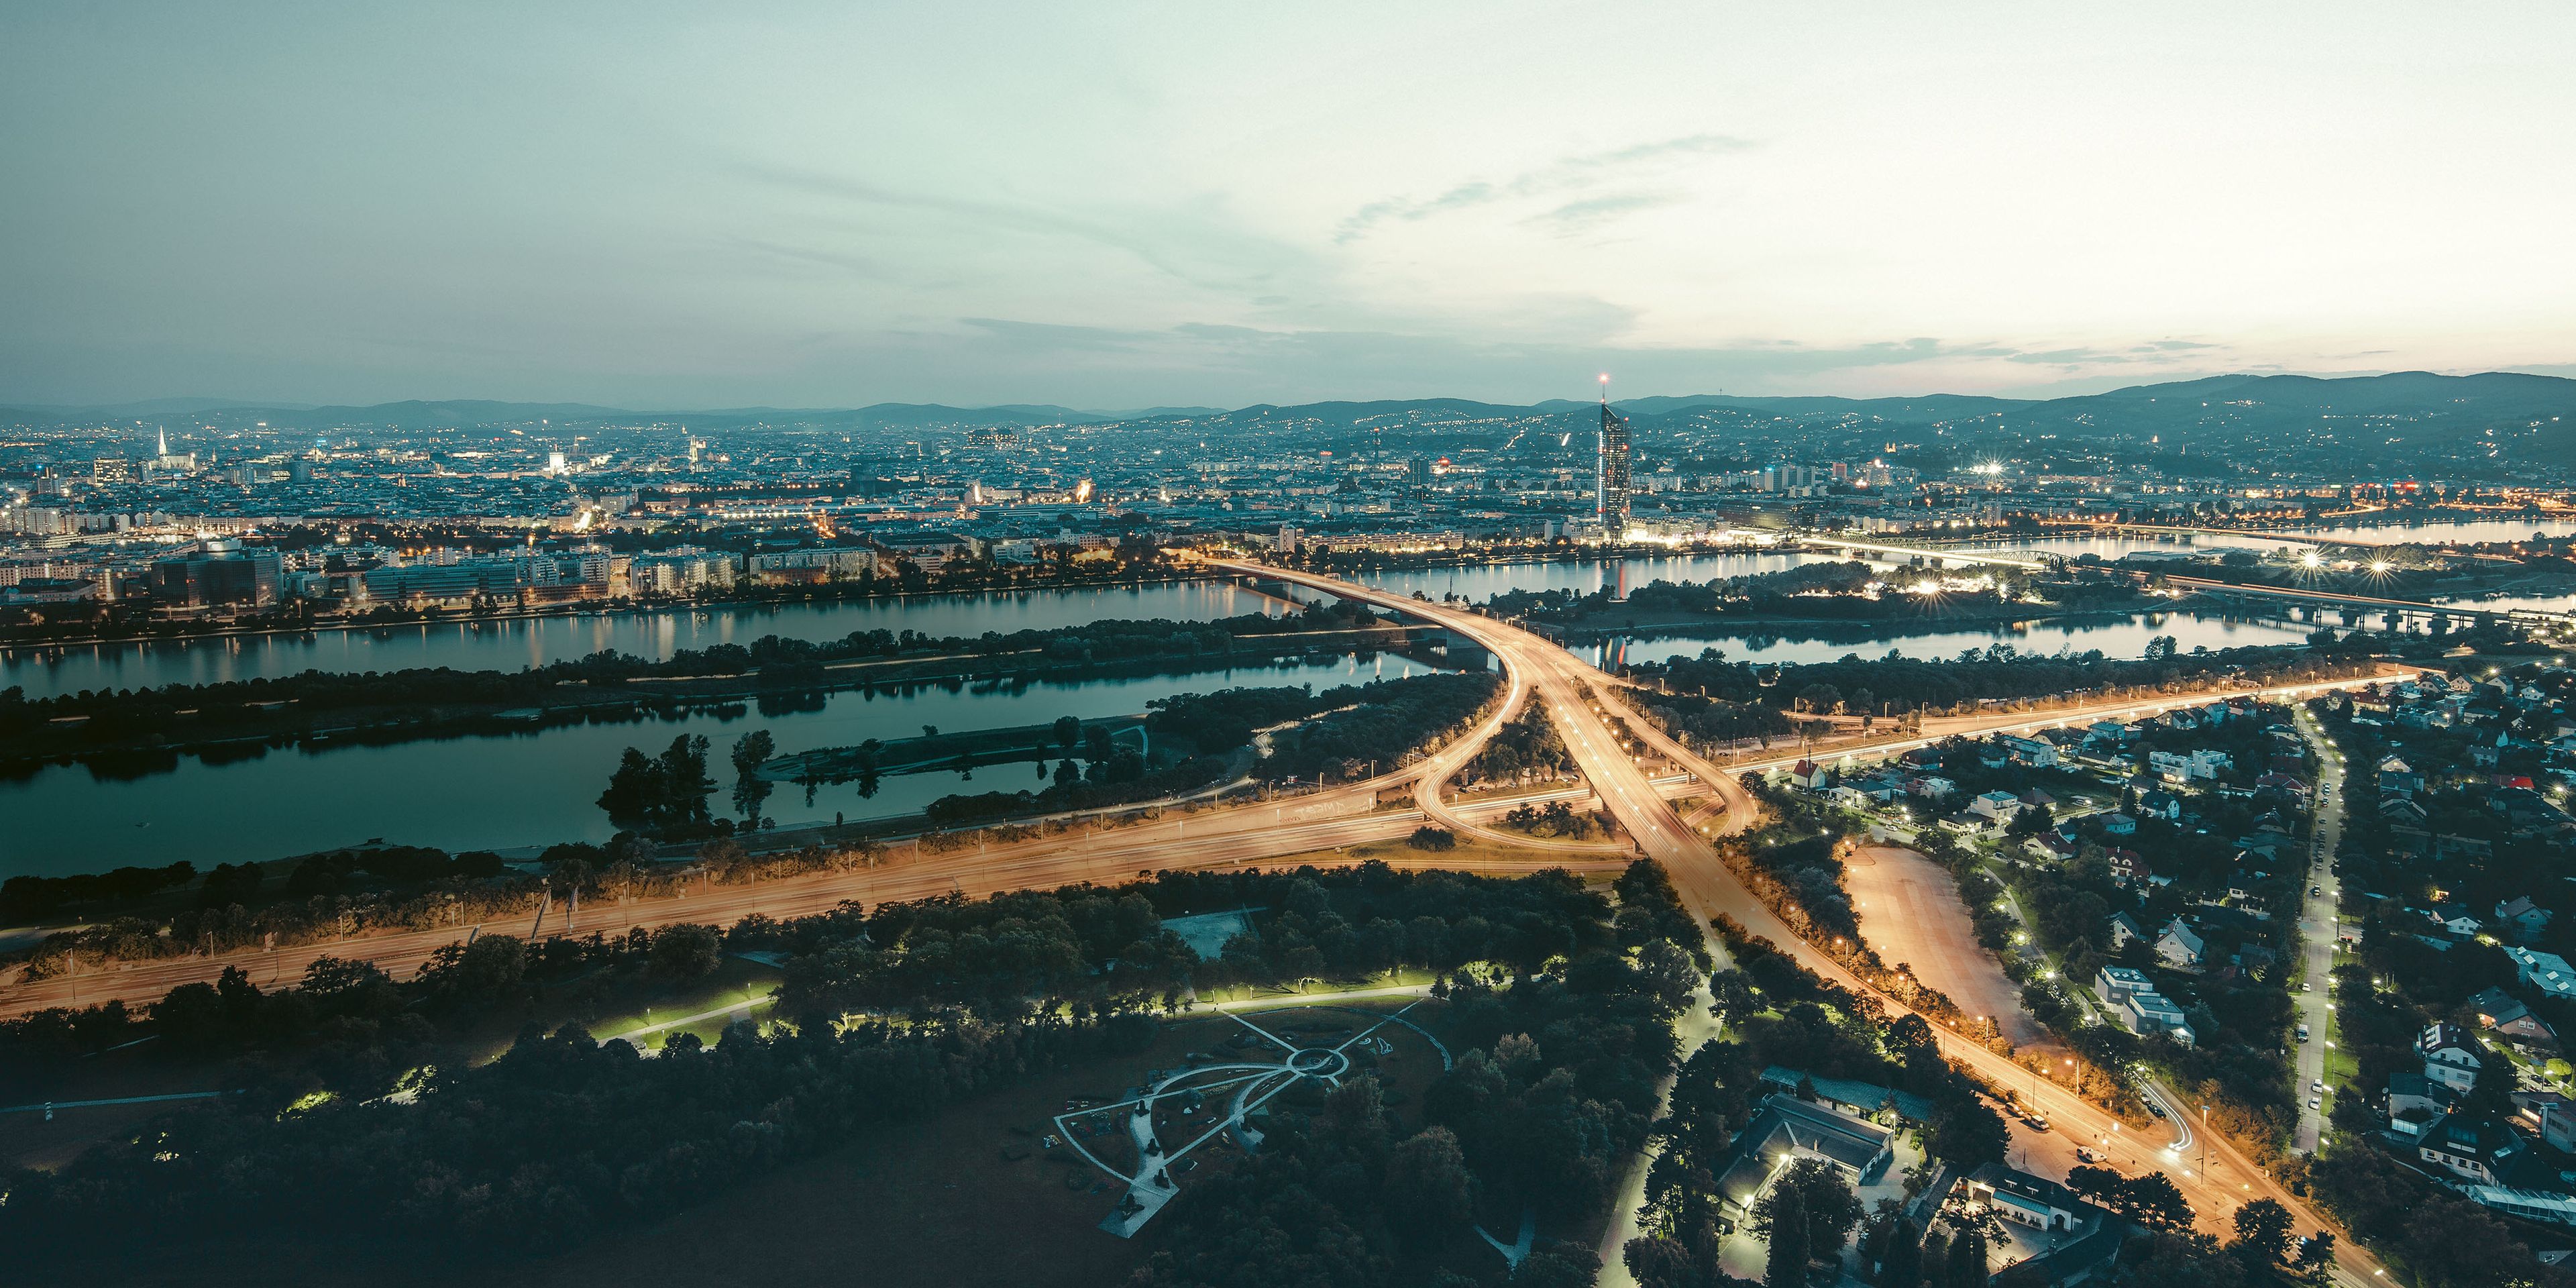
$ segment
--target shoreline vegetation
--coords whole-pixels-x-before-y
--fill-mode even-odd
[[[864,825],[831,829],[830,840],[754,854],[730,820],[710,813],[705,741],[682,737],[657,759],[631,748],[599,803],[629,829],[607,843],[549,845],[532,865],[511,866],[489,851],[460,853],[400,845],[345,848],[267,864],[224,864],[202,874],[189,862],[74,877],[17,876],[0,883],[0,922],[18,924],[71,913],[94,922],[0,955],[0,982],[36,980],[122,962],[229,953],[522,918],[549,900],[615,906],[683,898],[692,889],[872,868],[888,861],[887,846]],[[1383,768],[1464,733],[1497,700],[1501,679],[1491,673],[1437,673],[1315,692],[1303,688],[1233,689],[1160,700],[1146,722],[1169,742],[1194,750],[1156,764],[1113,739],[1107,723],[1066,720],[1048,728],[1060,740],[1058,775],[1044,791],[944,796],[921,814],[880,824],[921,828],[912,853],[930,854],[1065,834],[1077,827],[1117,830],[1165,816],[1153,802],[1220,782],[1259,736],[1269,751],[1240,772],[1260,789],[1360,776],[1363,766]],[[1063,814],[1138,807],[1074,824]],[[742,776],[758,779],[762,758]]]
[[[1292,656],[1405,651],[1415,629],[1388,622],[1362,605],[1335,603],[1277,617],[1250,614],[1203,623],[1150,619],[966,637],[936,637],[877,629],[817,643],[768,635],[753,643],[684,650],[660,662],[608,651],[513,672],[428,668],[359,673],[309,671],[293,676],[72,694],[30,700],[0,689],[0,777],[30,774],[45,764],[78,761],[110,775],[135,776],[172,768],[182,753],[218,762],[297,744],[331,742],[383,745],[427,738],[514,731],[551,723],[650,718],[757,698],[765,714],[812,708],[826,692],[991,681],[1015,683],[1197,671]]]

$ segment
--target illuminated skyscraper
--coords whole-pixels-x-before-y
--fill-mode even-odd
[[[1616,540],[1624,537],[1629,521],[1632,459],[1628,423],[1607,405],[1607,375],[1600,378],[1602,386],[1596,476],[1596,515],[1606,538]]]

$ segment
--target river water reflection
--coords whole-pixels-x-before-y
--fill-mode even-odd
[[[614,830],[595,802],[623,747],[657,750],[683,734],[709,737],[711,775],[731,783],[724,751],[753,729],[770,729],[781,754],[920,734],[924,724],[952,732],[1044,724],[1066,714],[1087,719],[1143,712],[1151,699],[1230,687],[1331,686],[1421,674],[1431,669],[1400,655],[1069,683],[1039,682],[1023,689],[926,686],[907,692],[836,691],[817,710],[770,716],[759,712],[561,726],[519,733],[398,744],[277,750],[257,759],[216,765],[185,757],[175,770],[129,780],[102,780],[81,766],[49,766],[26,780],[0,782],[0,875],[77,873],[187,859],[199,865],[282,857],[370,839],[451,849],[503,849],[567,840],[605,840]],[[985,766],[966,780],[953,771],[883,777],[872,797],[862,797],[857,783],[821,787],[810,807],[800,786],[781,783],[763,811],[784,825],[831,819],[836,811],[853,820],[914,813],[941,795],[1043,787],[1030,763]]]
[[[176,770],[128,780],[102,780],[83,767],[49,767],[24,780],[0,782],[0,875],[77,872],[186,858],[199,864],[272,858],[375,838],[454,849],[521,847],[561,840],[606,838],[612,829],[594,802],[622,747],[666,745],[675,735],[704,733],[722,749],[744,731],[770,728],[782,753],[916,735],[925,723],[955,732],[1142,711],[1151,698],[1241,685],[1334,684],[1419,673],[1420,664],[1390,654],[1365,661],[1036,685],[1020,692],[926,687],[907,693],[833,693],[815,711],[569,726],[393,746],[292,749],[222,766],[185,758]],[[819,641],[873,628],[961,636],[1120,618],[1206,619],[1287,608],[1281,600],[1229,584],[1210,582],[1128,588],[878,600],[826,605],[685,611],[358,631],[72,652],[60,660],[7,659],[0,680],[39,696],[66,691],[330,670],[384,670],[415,666],[508,670],[610,649],[647,656],[776,634]],[[1798,662],[1887,653],[1939,659],[2002,642],[2027,651],[2090,650],[2136,658],[2154,636],[2173,635],[2183,649],[2301,642],[2309,627],[2172,612],[1898,634],[1789,632],[1720,636],[1705,632],[1577,647],[1588,660],[1649,661],[1719,648],[1732,660]],[[1831,555],[1747,553],[1682,555],[1604,562],[1507,564],[1372,574],[1388,590],[1482,601],[1510,589],[1595,589],[1768,573]],[[851,784],[822,788],[808,807],[801,788],[782,784],[766,810],[783,823],[910,814],[942,794],[1040,786],[1031,765],[989,766],[964,783],[955,772],[885,778],[867,799]]]
[[[807,605],[717,607],[467,623],[457,622],[315,632],[312,636],[266,635],[140,645],[96,645],[53,652],[17,648],[0,657],[0,688],[20,685],[31,699],[100,688],[131,688],[283,676],[314,670],[354,673],[424,667],[512,671],[610,650],[653,659],[724,643],[747,644],[768,634],[819,642],[866,630],[911,631],[935,637],[1062,627],[1109,619],[1205,620],[1285,609],[1278,599],[1222,582],[1190,582],[1139,586],[979,595],[923,595]]]

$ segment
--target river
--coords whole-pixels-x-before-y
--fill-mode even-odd
[[[867,630],[911,631],[935,637],[1054,628],[1110,619],[1204,620],[1285,609],[1280,600],[1224,582],[1185,582],[1122,587],[875,598],[814,604],[733,606],[318,631],[310,635],[239,636],[139,644],[101,644],[54,651],[19,648],[0,653],[0,689],[19,685],[30,699],[102,688],[131,688],[283,676],[314,670],[356,673],[426,667],[513,671],[608,650],[654,659],[725,643],[747,644],[769,634],[820,642]]]
[[[510,849],[561,840],[604,839],[612,829],[593,803],[623,747],[659,748],[679,734],[707,734],[722,779],[723,751],[741,733],[768,727],[784,753],[916,734],[924,723],[954,732],[1138,712],[1154,697],[1241,685],[1332,684],[1419,672],[1420,664],[1390,654],[1359,662],[1035,685],[1023,692],[923,687],[908,693],[835,692],[815,712],[559,726],[397,745],[294,748],[219,766],[186,757],[175,770],[131,779],[100,778],[83,767],[50,766],[0,789],[0,875],[57,874],[188,859],[201,866],[312,851],[370,838],[459,849]],[[950,636],[1071,625],[1107,618],[1205,619],[1286,609],[1282,600],[1224,583],[1203,583],[642,613],[425,626],[73,650],[60,659],[7,658],[0,678],[37,696],[67,691],[331,670],[385,670],[419,666],[509,670],[609,649],[648,657],[772,634],[819,640],[877,628]],[[2026,651],[2140,655],[2151,637],[2173,635],[2183,649],[2301,642],[2308,627],[2183,613],[2141,614],[1897,634],[1858,629],[1681,634],[1581,646],[1586,659],[1644,661],[1719,649],[1732,660],[1796,662],[1886,654],[1941,658],[2003,642]],[[1373,583],[1399,592],[1483,600],[1513,589],[1593,589],[1768,573],[1831,555],[1746,553],[1641,557],[1623,561],[1497,564],[1371,574]],[[851,784],[821,788],[809,807],[800,788],[782,784],[765,811],[783,823],[910,814],[942,794],[1039,786],[1030,765],[989,766],[964,783],[954,772],[885,777],[871,798]]]
[[[2304,643],[2312,627],[2267,620],[2243,620],[2188,613],[2139,613],[2117,616],[2002,624],[1967,630],[1863,634],[1859,632],[1774,630],[1722,636],[1701,633],[1621,637],[1576,645],[1576,654],[1603,669],[1696,656],[1713,647],[1728,661],[1797,664],[1834,661],[1851,654],[1874,660],[1893,652],[1917,659],[1950,659],[1964,650],[2005,644],[2022,653],[2082,653],[2096,649],[2113,658],[2143,657],[2148,640],[2170,635],[2181,651]]]
[[[188,859],[204,870],[216,863],[269,859],[375,839],[455,850],[514,848],[560,841],[607,839],[615,830],[594,803],[625,746],[657,751],[677,736],[703,734],[711,740],[710,774],[724,784],[712,802],[721,811],[733,776],[725,752],[745,732],[767,728],[782,754],[920,734],[925,723],[950,732],[1044,724],[1066,715],[1088,719],[1144,712],[1152,699],[1231,687],[1332,686],[1422,674],[1432,669],[1399,654],[1165,676],[1036,683],[1019,690],[928,685],[905,692],[841,691],[827,695],[820,710],[771,716],[695,714],[376,746],[293,748],[219,766],[184,757],[175,770],[133,779],[102,779],[80,766],[50,766],[23,780],[0,782],[0,875],[57,875]],[[882,777],[874,796],[862,797],[857,782],[821,787],[809,807],[802,786],[780,784],[763,811],[784,826],[831,819],[836,811],[853,820],[913,814],[941,795],[1042,787],[1030,763],[979,768]]]

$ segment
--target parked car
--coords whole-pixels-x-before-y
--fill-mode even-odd
[[[2310,1030],[2308,1024],[2302,1023],[2297,1026],[2296,1033],[2296,1040],[2303,1044],[2310,1040]]]

